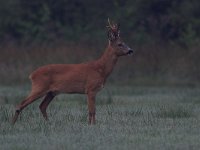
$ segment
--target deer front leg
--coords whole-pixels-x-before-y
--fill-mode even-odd
[[[90,92],[87,94],[88,100],[88,104],[89,118],[89,124],[95,124],[95,99],[96,93]]]

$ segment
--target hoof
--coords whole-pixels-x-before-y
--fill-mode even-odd
[[[14,125],[17,119],[19,114],[20,114],[21,110],[20,109],[16,109],[15,114],[12,120],[12,125]]]

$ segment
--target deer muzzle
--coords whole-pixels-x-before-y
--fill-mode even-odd
[[[129,49],[127,53],[127,55],[132,55],[133,54],[133,50],[131,49]]]

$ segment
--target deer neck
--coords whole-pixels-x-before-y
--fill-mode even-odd
[[[112,71],[118,59],[118,56],[114,53],[114,49],[109,45],[111,44],[109,44],[104,53],[97,61],[97,66],[98,72],[100,72],[103,76],[107,77]]]

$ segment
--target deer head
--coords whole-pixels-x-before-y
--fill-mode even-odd
[[[128,46],[121,40],[120,35],[119,24],[117,24],[111,23],[109,19],[108,20],[108,27],[107,25],[108,30],[107,35],[108,33],[108,38],[110,46],[112,47],[114,51],[117,56],[130,55],[133,53],[133,50]]]

